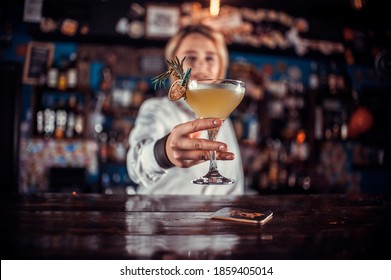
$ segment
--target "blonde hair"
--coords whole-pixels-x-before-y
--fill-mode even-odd
[[[194,33],[198,33],[206,37],[212,41],[216,47],[217,51],[217,55],[219,56],[221,63],[221,67],[219,75],[219,78],[225,78],[229,60],[227,47],[225,41],[224,35],[216,30],[208,26],[204,25],[189,25],[181,28],[168,42],[165,51],[165,56],[167,60],[171,60],[175,58],[175,54],[178,49],[181,42],[185,37],[189,35]]]

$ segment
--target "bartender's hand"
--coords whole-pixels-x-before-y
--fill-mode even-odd
[[[203,130],[220,127],[223,123],[222,119],[215,118],[217,119],[197,119],[174,127],[167,139],[165,148],[169,160],[176,166],[185,168],[195,165],[210,159],[210,151],[214,150],[217,151],[216,155],[216,159],[221,160],[233,160],[235,156],[233,153],[227,151],[227,146],[224,142],[212,141],[198,137]]]

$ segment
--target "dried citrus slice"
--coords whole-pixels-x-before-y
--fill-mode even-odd
[[[171,86],[168,93],[168,97],[171,101],[175,101],[178,100],[184,96],[186,92],[186,87],[181,85],[182,81],[183,80],[179,79],[175,81],[174,81]]]

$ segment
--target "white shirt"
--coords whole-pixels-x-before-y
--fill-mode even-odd
[[[162,194],[185,195],[208,195],[243,194],[244,190],[244,178],[240,150],[234,130],[231,122],[228,118],[221,127],[216,140],[226,143],[228,146],[228,150],[235,154],[235,160],[217,162],[218,168],[221,174],[227,177],[234,179],[235,183],[231,185],[195,185],[191,181],[206,174],[209,167],[209,161],[189,168],[184,168],[174,167],[167,169],[161,168],[156,161],[154,154],[154,146],[156,141],[167,135],[178,124],[193,120],[197,117],[183,99],[174,102],[165,97],[155,97],[146,100],[141,106],[139,110],[135,125],[129,136],[129,141],[130,147],[127,156],[127,169],[130,177],[138,186],[137,192],[140,194]],[[203,132],[202,138],[207,138],[206,132]]]

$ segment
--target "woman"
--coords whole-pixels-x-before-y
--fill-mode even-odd
[[[130,178],[139,185],[137,192],[141,194],[210,195],[243,194],[244,179],[239,148],[232,124],[228,118],[224,123],[219,119],[198,119],[184,100],[170,101],[166,96],[147,99],[141,106],[133,129],[129,137],[130,148],[127,157],[127,166]],[[166,59],[172,60],[177,56],[181,61],[185,56],[184,69],[192,68],[191,79],[210,78],[224,78],[227,70],[228,62],[228,54],[223,35],[206,26],[199,25],[183,27],[166,45]],[[191,181],[205,174],[208,170],[210,150],[217,150],[217,160],[224,160],[218,165],[221,173],[235,179],[236,183],[231,185],[195,185]],[[216,142],[207,140],[205,129],[221,126]]]

